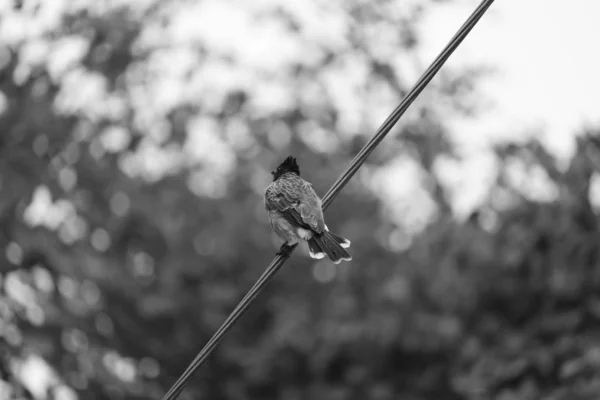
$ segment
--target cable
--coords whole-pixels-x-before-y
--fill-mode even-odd
[[[376,133],[354,158],[349,166],[322,199],[323,211],[327,208],[362,165],[366,159],[389,132],[412,103],[431,80],[495,0],[483,0],[466,21],[405,97],[400,104],[384,122]],[[225,334],[241,316],[260,292],[265,285],[281,267],[296,247],[295,244],[287,256],[278,255],[271,263],[217,331],[198,354],[163,398],[163,400],[174,400],[181,392],[193,373],[203,364],[206,359],[223,338]]]

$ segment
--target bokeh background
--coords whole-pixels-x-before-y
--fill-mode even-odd
[[[445,0],[244,1],[238,0],[25,0],[0,2],[0,399],[160,399],[272,259],[280,244],[268,226],[262,198],[273,168],[290,153],[297,156],[304,175],[322,196],[476,5],[473,1]],[[190,382],[180,399],[402,399],[406,400],[513,399],[597,399],[600,392],[600,287],[598,216],[600,201],[599,62],[597,52],[599,6],[591,1],[498,1],[326,213],[329,227],[352,240],[353,262],[336,265],[308,258],[305,247],[297,251]]]

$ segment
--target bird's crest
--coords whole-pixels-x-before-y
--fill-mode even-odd
[[[278,166],[276,170],[272,171],[273,179],[275,181],[281,176],[286,173],[291,172],[300,175],[300,170],[295,158],[293,156],[289,156]]]

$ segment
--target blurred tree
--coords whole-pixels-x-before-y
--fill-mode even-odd
[[[278,246],[267,224],[261,199],[272,169],[284,156],[293,153],[320,194],[327,188],[405,92],[419,38],[415,31],[429,2],[354,1],[313,3],[167,0],[142,2],[30,1],[0,5],[0,249],[0,392],[9,398],[158,399],[217,328],[272,257]],[[453,218],[450,195],[435,170],[436,160],[458,158],[441,121],[438,104],[415,105],[400,128],[378,150],[328,213],[330,224],[353,240],[354,263],[337,266],[311,260],[299,250],[239,323],[180,397],[191,399],[299,398],[364,399],[590,398],[598,392],[597,289],[596,211],[588,195],[597,180],[598,148],[594,131],[583,137],[565,173],[540,144],[509,145],[497,148],[498,174],[486,203],[464,223]],[[456,112],[472,113],[473,73],[442,75],[431,89],[443,104],[450,102]],[[412,172],[409,196],[417,204],[390,204],[380,184],[398,160]],[[544,183],[533,198],[530,183],[514,181],[519,175]],[[396,190],[405,183],[392,183],[385,190]],[[413,216],[424,212],[423,223]]]

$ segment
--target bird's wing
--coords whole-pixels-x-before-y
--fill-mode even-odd
[[[281,179],[273,183],[271,193],[267,193],[267,201],[269,206],[281,212],[284,217],[292,224],[307,228],[319,233],[324,232],[324,220],[320,200],[316,194],[310,183],[300,179],[289,180]]]

